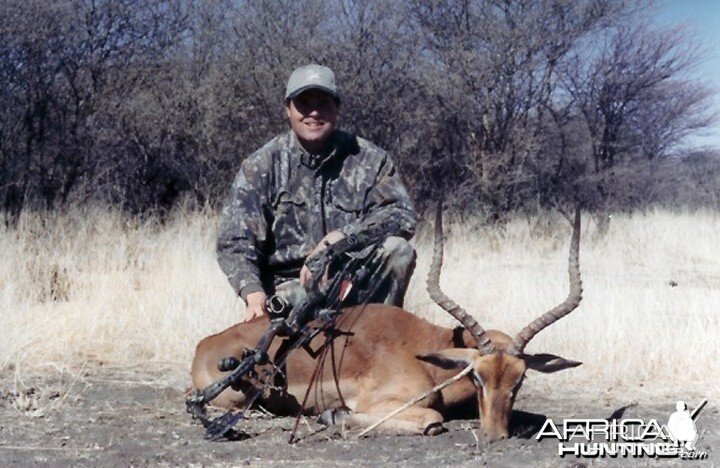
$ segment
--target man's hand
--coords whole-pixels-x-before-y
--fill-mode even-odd
[[[260,317],[268,314],[265,308],[267,296],[264,291],[257,291],[247,295],[246,300],[247,300],[246,315],[241,321],[242,322],[250,321],[256,317]]]
[[[326,249],[328,245],[331,245],[343,239],[345,236],[341,231],[331,231],[318,243],[311,253],[310,256],[314,255]],[[310,279],[312,275],[307,266],[303,265],[299,277],[300,284],[304,287]],[[326,271],[323,280],[323,284],[327,279],[327,273]]]

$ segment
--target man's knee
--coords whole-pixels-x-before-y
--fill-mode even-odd
[[[407,267],[415,263],[417,256],[416,252],[412,245],[404,238],[392,236],[385,240],[382,246],[384,253],[387,257],[388,261],[394,268],[401,267]]]

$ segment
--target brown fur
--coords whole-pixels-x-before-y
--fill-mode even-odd
[[[305,414],[319,414],[325,410],[342,406],[333,377],[333,364],[339,377],[339,386],[342,399],[354,413],[347,422],[365,427],[414,397],[456,373],[419,361],[415,356],[453,347],[453,330],[434,325],[399,308],[382,305],[369,305],[346,310],[338,322],[338,329],[351,334],[337,337],[333,342],[334,353],[327,352],[319,381],[311,393],[305,408]],[[245,348],[254,348],[268,325],[267,319],[257,319],[250,322],[237,324],[220,333],[205,338],[197,346],[191,372],[194,387],[201,389],[223,376],[216,366],[220,359],[231,356],[240,357]],[[381,426],[403,432],[422,433],[430,426],[442,422],[442,413],[446,406],[465,403],[475,398],[475,387],[469,379],[465,379],[408,409]],[[279,414],[295,414],[299,407],[318,362],[303,349],[292,351],[287,364],[287,394],[275,390],[260,398],[263,406]],[[240,391],[227,389],[211,403],[223,408],[240,407],[246,398]],[[310,343],[313,350],[319,349],[326,339],[320,334]],[[268,354],[273,358],[282,340],[275,339]],[[471,345],[469,334],[465,332],[463,336],[463,346]]]
[[[444,414],[451,408],[466,407],[472,403],[478,408],[483,434],[491,440],[508,437],[508,422],[516,394],[528,366],[544,372],[552,372],[580,364],[551,355],[515,356],[505,352],[511,344],[511,337],[501,332],[489,329],[488,334],[495,348],[493,353],[483,355],[474,347],[470,334],[465,330],[459,339],[453,339],[454,331],[433,324],[397,307],[373,304],[367,306],[346,309],[338,321],[337,329],[345,333],[334,340],[332,352],[326,352],[319,380],[311,392],[304,410],[306,414],[317,415],[326,410],[341,407],[343,401],[351,412],[343,421],[352,426],[369,426],[413,398],[456,374],[458,369],[474,363],[474,373],[400,413],[381,425],[380,429],[406,433],[431,434],[440,432]],[[239,323],[220,333],[205,338],[198,344],[191,371],[194,388],[202,389],[223,375],[217,368],[218,360],[229,356],[240,357],[244,349],[254,348],[269,324],[265,317],[246,323]],[[301,348],[292,352],[284,370],[287,380],[286,391],[272,390],[261,397],[262,405],[277,414],[297,414],[319,360]],[[239,389],[227,389],[211,403],[222,408],[241,407],[246,397]],[[318,351],[326,339],[320,334],[311,342],[311,348]],[[268,354],[274,357],[282,340],[275,339]],[[337,385],[334,379],[334,371],[338,377]]]

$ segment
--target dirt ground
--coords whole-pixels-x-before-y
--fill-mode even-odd
[[[0,375],[0,466],[50,465],[55,466],[238,465],[378,466],[383,465],[440,466],[593,466],[597,465],[662,466],[682,464],[686,466],[715,466],[719,461],[716,450],[720,445],[720,418],[717,405],[711,400],[696,423],[699,431],[698,451],[708,452],[706,461],[683,461],[676,459],[591,459],[557,455],[557,440],[536,440],[535,435],[547,417],[557,422],[570,417],[604,418],[655,418],[663,424],[674,409],[675,401],[669,397],[655,399],[648,403],[638,403],[605,394],[562,392],[547,396],[524,388],[518,397],[512,419],[513,438],[491,444],[476,439],[472,428],[478,425],[477,420],[454,420],[447,423],[447,432],[435,437],[381,435],[375,432],[359,440],[354,432],[344,431],[340,428],[323,428],[310,419],[303,420],[298,431],[299,442],[291,446],[287,443],[294,420],[269,416],[259,411],[253,412],[250,419],[237,425],[247,437],[242,440],[215,442],[204,441],[202,427],[184,412],[184,390],[160,384],[149,374],[109,369],[98,367],[77,374],[23,379],[22,384],[10,374]]]

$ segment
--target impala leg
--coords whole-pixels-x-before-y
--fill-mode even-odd
[[[408,409],[389,419],[380,424],[376,430],[380,432],[397,434],[414,435],[437,435],[445,431],[442,425],[443,419],[441,414],[434,410],[426,408],[408,408]],[[386,417],[369,414],[357,413],[353,413],[348,415],[344,421],[349,427],[369,427]],[[386,412],[385,415],[394,409],[394,408]]]
[[[442,426],[443,416],[437,411],[430,408],[411,406],[385,421],[377,427],[377,431],[384,432],[413,435],[437,435],[445,430]],[[342,422],[350,427],[368,427],[382,420],[389,414],[405,404],[403,400],[391,398],[386,398],[381,401],[377,401],[373,403],[364,403],[359,402],[354,413],[348,413],[342,418]]]

